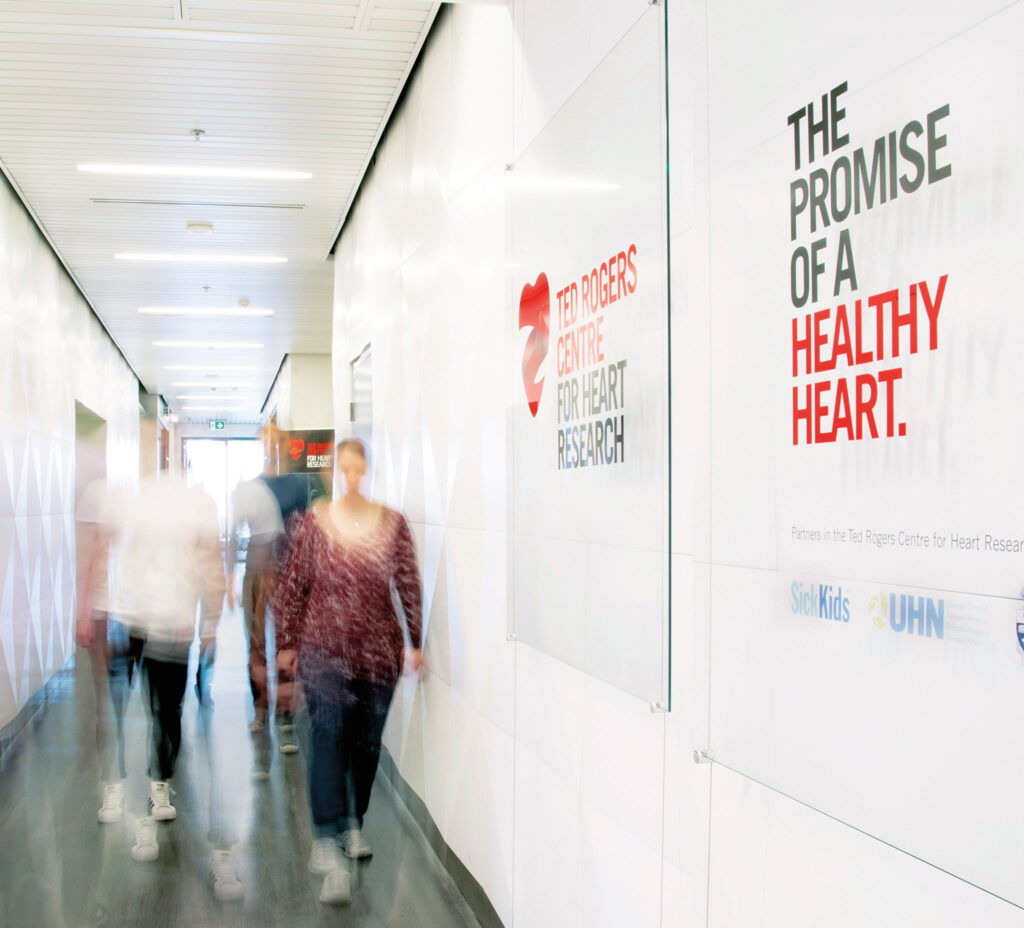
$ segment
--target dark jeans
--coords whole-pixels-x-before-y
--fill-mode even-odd
[[[362,681],[319,678],[304,681],[311,730],[310,797],[314,829],[318,837],[330,836],[342,830],[362,827],[377,769],[382,735],[394,689],[394,684],[378,684]]]
[[[151,747],[148,774],[151,780],[167,780],[171,778],[181,744],[181,718],[188,671],[188,649],[176,656],[161,649],[159,660],[148,654],[144,640],[133,636],[130,640],[129,654],[140,663],[147,700],[150,728]]]

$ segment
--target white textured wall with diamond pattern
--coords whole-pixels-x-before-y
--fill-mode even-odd
[[[75,582],[74,494],[75,490],[75,400],[107,421],[107,475],[122,482],[138,472],[138,382],[6,182],[0,184],[0,483],[0,573],[3,577],[0,604],[0,725],[1,729],[72,655]]]

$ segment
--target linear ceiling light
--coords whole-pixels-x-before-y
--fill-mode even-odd
[[[170,371],[220,371],[243,372],[253,372],[258,369],[254,366],[235,366],[215,365],[209,364],[207,365],[165,365],[163,369]]]
[[[214,254],[205,254],[198,252],[189,254],[173,253],[118,253],[113,256],[116,260],[215,264],[268,264],[287,263],[288,258],[279,256],[269,256]]]
[[[236,407],[228,409],[222,406],[201,406],[185,405],[180,408],[185,411],[227,412],[234,413],[240,412],[246,407]]]
[[[151,344],[156,347],[202,348],[258,349],[263,348],[263,343],[248,342],[214,341],[155,341]]]
[[[222,389],[226,388],[249,389],[255,388],[253,383],[223,383],[218,381],[213,383],[207,382],[173,382],[170,386],[181,388],[198,388],[203,387],[218,388]]]
[[[190,316],[259,316],[264,317],[273,315],[274,311],[269,309],[230,307],[196,308],[184,307],[141,307],[137,310],[140,314],[155,315]]]
[[[188,394],[184,395],[178,395],[175,399],[182,400],[205,400],[209,401],[216,400],[222,402],[251,402],[256,398],[248,395],[228,396],[215,396],[208,394]]]
[[[194,179],[249,180],[308,180],[313,176],[310,172],[273,169],[225,167],[190,165],[171,165],[116,163],[87,163],[77,165],[79,172],[94,174],[185,178]]]
[[[156,205],[202,207],[257,209],[281,209],[300,210],[305,208],[305,204],[291,203],[241,202],[230,202],[191,200],[150,199],[128,198],[114,198],[94,197],[89,200],[94,203],[105,204],[130,205]]]

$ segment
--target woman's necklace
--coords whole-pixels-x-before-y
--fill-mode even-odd
[[[354,528],[359,528],[360,526],[359,518],[363,517],[360,513],[357,518],[357,514],[346,514],[348,519],[351,523]]]

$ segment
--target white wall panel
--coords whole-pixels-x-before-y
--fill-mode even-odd
[[[581,793],[584,800],[595,812],[609,819],[630,835],[633,843],[638,843],[660,860],[662,851],[665,756],[665,714],[651,712],[649,706],[618,689],[592,677],[587,677],[584,691]],[[649,875],[658,878],[659,867],[654,866]]]
[[[1020,910],[958,879],[720,767],[714,773],[709,924],[713,928],[793,928],[827,925],[842,928],[867,925],[900,928],[915,926],[939,928],[978,924],[1000,928],[1022,924]]]
[[[515,772],[515,744],[511,735],[495,727],[481,716],[473,717],[472,707],[467,707],[465,718],[469,727],[470,739],[460,767],[453,767],[449,793],[448,826],[444,836],[450,847],[459,847],[460,858],[475,876],[505,924],[512,924],[512,873],[513,837],[512,806],[503,799],[513,793]]]
[[[529,749],[538,760],[566,782],[578,786],[582,776],[584,717],[586,681],[584,674],[555,660],[544,653],[525,646],[517,646],[516,683],[515,692],[517,745]]]
[[[555,924],[578,928],[584,925],[586,906],[583,872],[584,868],[583,827],[577,786],[544,764],[530,748],[517,742],[515,751],[514,862],[514,904],[512,924],[520,928],[543,928]]]
[[[7,184],[0,185],[0,365],[0,521],[0,560],[4,592],[0,604],[0,725],[5,725],[69,657],[73,651],[75,402],[76,398],[108,421],[107,474],[120,483],[137,473],[138,385],[132,373],[103,330]]]
[[[517,155],[557,111],[636,21],[649,7],[647,0],[568,0],[558,3],[547,3],[542,0],[515,0],[516,61],[515,66],[515,148]]]
[[[622,925],[656,928],[662,924],[661,899],[661,847],[651,847],[638,838],[635,832],[621,825],[619,821],[597,810],[589,802],[583,801],[581,813],[583,844],[583,924],[589,928],[611,928]]]

